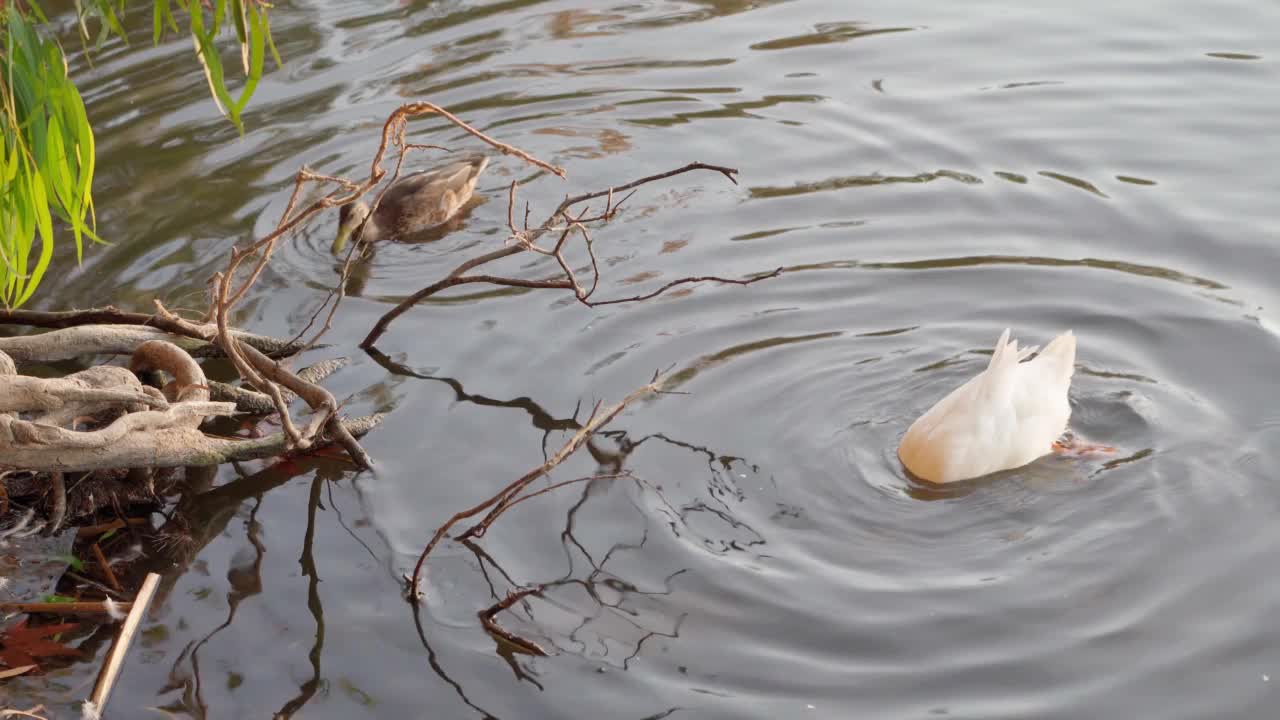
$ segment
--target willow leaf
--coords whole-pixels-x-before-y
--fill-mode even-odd
[[[232,0],[231,10],[241,51],[242,66],[246,76],[250,75],[250,53],[245,4],[243,0]]]
[[[264,67],[266,29],[261,17],[261,11],[254,7],[250,12],[249,20],[250,26],[250,63],[247,69],[247,78],[236,107],[237,114],[243,112],[261,79]]]
[[[23,304],[29,299],[43,277],[52,257],[53,247],[52,221],[48,211],[48,205],[40,196],[44,189],[36,182],[33,187],[41,242],[41,252],[35,268],[23,282],[25,288],[13,304],[18,307]],[[44,212],[39,212],[42,207]]]

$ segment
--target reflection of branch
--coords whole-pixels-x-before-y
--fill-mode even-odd
[[[539,586],[508,593],[504,599],[477,614],[484,629],[496,638],[506,642],[515,648],[527,654],[538,656],[546,656],[550,654],[533,641],[521,637],[502,628],[495,618],[496,614],[508,609],[517,602],[532,595],[541,595],[543,588]]]
[[[557,418],[529,397],[523,396],[508,400],[500,400],[477,394],[467,393],[459,379],[433,376],[417,372],[403,363],[397,363],[375,347],[367,349],[369,356],[379,364],[393,374],[440,382],[446,384],[454,391],[456,399],[460,402],[467,402],[486,407],[507,407],[521,409],[531,416],[534,427],[543,431],[542,443],[544,460],[547,456],[547,441],[552,431],[575,431],[581,428],[581,423],[576,419],[578,407],[571,418]]]
[[[420,612],[420,606],[414,604],[413,613],[415,627],[421,643],[428,653],[428,662],[439,677],[451,686],[459,697],[465,704],[478,712],[487,720],[496,720],[495,716],[477,705],[467,696],[460,683],[447,674],[439,662],[435,650],[427,639]]]
[[[370,357],[385,369],[394,374],[442,383],[449,386],[454,392],[457,401],[470,403],[485,407],[506,407],[524,410],[532,419],[535,428],[545,431],[558,431],[577,430],[582,424],[573,418],[557,418],[528,396],[521,396],[506,401],[479,394],[473,394],[466,391],[461,381],[448,377],[436,376],[420,373],[402,363],[396,362],[376,348],[370,348],[368,352]]]
[[[592,567],[585,578],[576,578],[571,556],[567,573],[559,579],[524,588],[516,582],[483,550],[469,541],[462,541],[475,555],[483,568],[487,563],[497,569],[515,590],[501,599],[494,593],[496,603],[480,613],[482,624],[499,643],[500,652],[521,678],[526,678],[509,653],[516,652],[541,655],[548,651],[542,646],[496,624],[496,615],[530,596],[535,595],[571,613],[575,611],[549,594],[557,588],[579,587],[600,610],[585,615],[567,636],[585,652],[586,643],[577,636],[605,612],[641,632],[633,650],[621,661],[624,669],[642,651],[644,642],[653,637],[677,638],[684,616],[680,617],[670,631],[665,632],[647,627],[635,619],[636,611],[622,607],[627,595],[670,595],[674,578],[684,573],[686,569],[677,570],[666,577],[659,591],[642,591],[635,585],[616,576],[605,567],[619,551],[642,549],[648,538],[647,531],[638,543],[615,543],[597,563],[572,534],[576,515],[588,498],[590,491],[585,491],[568,513],[562,540],[571,543],[581,551]],[[611,601],[602,595],[600,586],[606,587],[618,598]]]
[[[517,504],[568,485],[599,480],[610,480],[622,478],[636,479],[629,471],[615,473],[587,476],[552,484],[539,490],[516,497],[509,502],[501,503],[480,522],[469,529],[459,537],[461,541],[476,537],[482,537],[495,520],[504,512]]]
[[[308,507],[308,518],[302,554],[300,558],[303,574],[308,576],[308,607],[316,623],[315,641],[308,655],[313,671],[313,676],[300,686],[299,694],[285,704],[273,717],[280,718],[290,718],[312,698],[320,687],[321,679],[321,670],[320,661],[324,644],[325,628],[322,606],[318,591],[319,579],[314,554],[314,543],[316,523],[316,513],[321,503],[321,487],[325,481],[323,477],[317,474],[313,480]]]
[[[517,495],[537,479],[544,476],[571,455],[598,430],[612,420],[634,401],[661,390],[660,374],[656,373],[650,383],[634,391],[618,403],[602,410],[599,403],[582,428],[569,439],[564,446],[542,465],[527,473],[484,502],[469,509],[458,512],[437,530],[420,555],[414,569],[409,588],[409,597],[416,603],[421,574],[428,555],[445,535],[456,523],[490,509],[489,515],[480,524],[464,533],[461,538],[473,537],[481,534],[475,531],[501,512],[516,499]]]
[[[478,566],[489,588],[490,593],[494,599],[498,599],[497,591],[485,565],[490,565],[512,586],[520,585],[484,549],[472,540],[461,540],[460,543],[471,551],[476,557]]]
[[[208,707],[203,697],[199,658],[199,651],[216,635],[229,626],[234,621],[239,605],[245,598],[262,593],[261,567],[266,550],[259,536],[261,526],[256,518],[261,505],[260,497],[250,512],[246,525],[246,536],[255,549],[255,558],[248,571],[232,566],[227,573],[231,590],[228,594],[228,613],[224,621],[191,646],[191,662],[194,685],[194,698],[201,715],[207,714]]]

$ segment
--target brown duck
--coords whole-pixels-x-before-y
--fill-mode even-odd
[[[472,154],[433,169],[403,177],[389,187],[372,216],[368,205],[361,200],[341,207],[339,231],[332,247],[334,253],[340,252],[353,234],[359,232],[358,241],[370,243],[389,237],[404,236],[442,224],[451,218],[471,199],[479,176],[488,165],[488,157],[482,154]]]

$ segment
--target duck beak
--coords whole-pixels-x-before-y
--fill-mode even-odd
[[[352,233],[352,228],[344,225],[340,227],[337,235],[331,247],[331,253],[336,255],[342,252]]]

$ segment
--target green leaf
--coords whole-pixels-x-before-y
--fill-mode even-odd
[[[41,252],[35,269],[22,283],[25,287],[18,296],[15,305],[21,306],[31,295],[42,278],[52,256],[53,240],[52,219],[44,184],[38,181],[38,174],[35,181],[31,183],[32,204],[35,215],[35,222],[38,229],[41,242]],[[21,266],[26,267],[28,254],[24,252]]]
[[[158,45],[163,31],[163,7],[166,3],[165,0],[153,0],[152,29],[153,45]]]
[[[84,563],[78,558],[70,554],[63,554],[59,555],[55,555],[50,557],[51,560],[55,560],[65,562],[73,569],[79,572],[84,570]]]
[[[267,42],[269,48],[274,62],[277,69],[281,68],[283,65],[280,55],[277,49],[270,31],[269,15],[264,8],[261,12],[264,30]]]
[[[40,5],[36,0],[27,0],[26,3],[38,20],[43,23],[48,24],[49,20]]]
[[[247,31],[246,25],[245,6],[243,0],[232,0],[231,11],[241,49],[242,63],[245,74],[249,75],[249,55]]]
[[[107,3],[102,6],[103,13],[102,14],[106,24],[111,30],[115,34],[128,46],[128,40],[127,33],[121,24],[114,9]]]
[[[55,239],[53,218],[65,221],[75,242],[77,261],[81,260],[85,236],[97,243],[105,242],[96,233],[96,209],[92,194],[96,144],[83,99],[68,75],[66,56],[61,46],[45,30],[49,19],[36,0],[8,3],[0,1],[0,125],[0,302],[12,307],[28,300],[50,267]],[[191,41],[217,107],[244,134],[242,117],[264,74],[265,56],[269,51],[278,68],[283,64],[271,33],[268,5],[257,0],[211,0],[212,7],[205,8],[205,0],[175,0],[189,15]],[[98,43],[114,35],[128,42],[122,20],[128,4],[123,0],[74,0],[75,19],[80,25],[82,44],[87,42],[92,18],[98,22]],[[233,96],[219,50],[218,35],[225,25],[234,25],[245,81]],[[152,40],[157,45],[167,26],[179,33],[172,0],[152,0]]]
[[[200,62],[216,104],[221,112],[243,133],[243,129],[235,105],[226,88],[221,62],[214,43],[214,33],[205,33],[203,16],[199,0],[189,0],[191,34],[197,57]]]
[[[237,115],[243,112],[261,79],[264,67],[264,51],[266,30],[260,9],[254,8],[250,10],[249,20],[251,28],[250,35],[250,62],[246,69],[247,75],[246,82],[237,101],[235,111]]]
[[[221,28],[221,23],[226,14],[226,0],[215,0],[215,4],[212,13],[212,26],[210,32],[211,36],[216,37]]]

